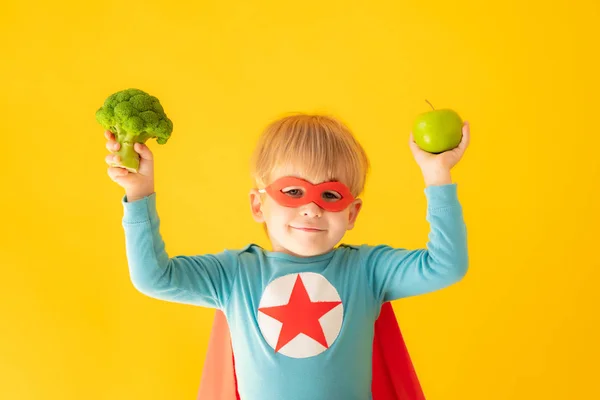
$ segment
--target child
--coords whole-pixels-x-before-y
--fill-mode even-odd
[[[463,126],[463,139],[457,148],[437,155],[426,153],[417,147],[411,135],[409,145],[426,183],[427,217],[431,228],[427,249],[409,250],[382,245],[338,245],[346,231],[354,227],[362,205],[359,195],[363,189],[369,162],[363,149],[345,125],[332,117],[300,114],[281,118],[268,126],[258,142],[252,164],[256,187],[250,191],[251,213],[256,221],[264,224],[272,246],[270,251],[252,243],[240,250],[227,250],[217,254],[168,257],[160,232],[153,181],[153,156],[147,146],[136,143],[135,150],[142,156],[138,174],[114,167],[108,169],[109,177],[125,188],[123,222],[131,280],[139,291],[153,298],[220,309],[227,316],[236,363],[237,384],[241,400],[351,399],[370,400],[373,325],[383,303],[440,289],[456,282],[465,275],[468,265],[466,229],[460,204],[450,171],[462,157],[469,143],[468,123]],[[115,152],[119,148],[111,132],[106,132],[107,148]],[[111,162],[114,155],[108,155],[106,161]]]

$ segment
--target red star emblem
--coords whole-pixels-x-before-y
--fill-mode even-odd
[[[259,311],[279,321],[283,324],[275,350],[276,353],[284,346],[297,336],[302,333],[306,335],[327,348],[329,348],[319,319],[324,315],[341,303],[341,301],[332,301],[312,302],[307,292],[303,282],[298,274],[288,302],[286,305],[259,308]]]

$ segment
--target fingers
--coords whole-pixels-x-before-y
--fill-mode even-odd
[[[415,141],[413,133],[411,131],[409,138],[409,146],[411,150],[415,155],[422,151]]]
[[[104,136],[107,140],[106,147],[108,151],[114,152],[119,150],[120,146],[120,145],[115,139],[115,137],[113,133],[108,130],[104,131]]]
[[[114,134],[109,130],[105,130],[104,133],[104,137],[108,140],[115,140]]]
[[[153,160],[153,155],[149,148],[145,144],[139,143],[135,143],[134,146],[134,150],[139,154],[142,159],[149,160]]]
[[[116,152],[121,148],[120,143],[116,141],[114,134],[109,130],[105,130],[104,135],[107,140],[106,146],[107,150],[111,152]],[[134,149],[140,156],[142,158],[146,160],[153,160],[153,155],[149,148],[145,144],[139,143],[134,143]]]
[[[462,128],[462,137],[461,141],[458,146],[461,151],[465,151],[468,146],[470,142],[470,126],[468,121],[465,121]]]
[[[128,175],[129,171],[123,168],[117,167],[113,165],[119,165],[120,159],[119,155],[115,154],[110,154],[105,157],[106,162],[109,166],[107,172],[111,180],[117,182],[121,178]],[[106,146],[107,150],[113,152],[118,150],[120,146],[118,142],[116,142],[114,135],[108,130],[104,130],[104,136],[107,141]]]
[[[463,156],[470,142],[470,127],[469,122],[465,121],[462,128],[462,137],[460,143],[453,150],[452,148],[452,152],[458,156],[459,158]]]
[[[112,152],[118,151],[120,147],[120,144],[117,142],[113,140],[109,140],[108,142],[107,140],[106,146],[107,150],[111,151]]]
[[[415,145],[416,147],[416,144],[414,140],[414,137],[413,132],[410,132],[409,139],[409,145],[411,148],[412,149]]]
[[[105,161],[109,166],[119,165],[120,161],[120,156],[117,154],[110,154],[105,157]]]
[[[109,167],[107,171],[108,175],[109,175],[110,179],[116,182],[121,178],[125,177],[125,176],[129,175],[130,172],[126,169],[118,167]]]

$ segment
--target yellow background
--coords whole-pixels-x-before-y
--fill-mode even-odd
[[[425,98],[439,108],[452,107],[472,124],[472,144],[454,172],[469,232],[470,272],[462,282],[446,290],[393,303],[428,399],[598,399],[598,315],[600,168],[598,25],[600,9],[597,0],[567,1],[383,1],[144,1],[55,2],[3,0],[0,15],[2,140],[0,250],[0,399],[195,399],[214,311],[150,299],[137,292],[129,281],[122,226],[121,190],[106,174],[104,138],[93,114],[109,94],[128,87],[140,88],[158,96],[174,123],[174,134],[166,146],[149,143],[156,156],[158,208],[169,255],[214,252],[255,242],[267,246],[262,229],[250,218],[248,161],[256,136],[269,121],[289,111],[329,112],[345,120],[367,148],[373,167],[364,197],[365,205],[357,226],[343,241],[389,244],[404,247],[424,247],[428,235],[422,177],[408,150],[407,139],[414,116],[428,109]]]

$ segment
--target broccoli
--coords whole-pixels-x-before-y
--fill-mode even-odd
[[[151,138],[156,138],[159,145],[165,144],[171,135],[173,128],[172,122],[166,115],[158,99],[139,89],[130,88],[110,95],[105,101],[102,107],[95,112],[96,120],[106,129],[115,134],[115,140],[121,144],[120,149],[116,152],[120,157],[120,164],[111,166],[123,167],[132,172],[137,172],[139,167],[139,155],[134,149],[134,142],[144,143]]]

